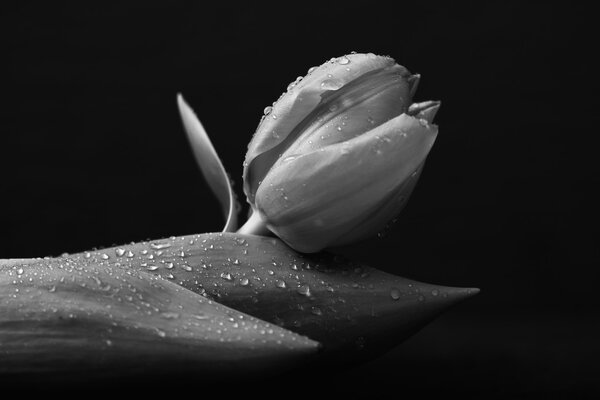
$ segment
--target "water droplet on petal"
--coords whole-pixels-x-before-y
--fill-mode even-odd
[[[301,155],[291,155],[286,157],[281,161],[285,162],[289,162],[299,157]]]
[[[439,294],[439,290],[435,289],[434,290],[433,289],[431,293],[432,295],[433,296],[438,296]]]
[[[91,257],[91,253],[90,252],[86,252],[85,254],[85,258],[90,258]]]
[[[158,268],[158,266],[154,265],[149,265],[147,268],[148,270],[153,271],[157,270]]]
[[[340,80],[334,79],[327,79],[323,81],[322,81],[320,85],[322,89],[327,90],[336,90],[340,89],[343,85],[343,84]]]
[[[166,337],[166,332],[163,331],[157,328],[155,328],[158,336],[162,338]]]
[[[164,242],[166,243],[153,243],[150,245],[153,249],[158,250],[168,248],[172,245],[168,242]]]
[[[130,250],[129,250],[126,255],[126,257],[131,258],[133,258],[134,257],[134,253]]]
[[[310,68],[309,69],[307,73],[309,74],[313,72],[317,69],[317,66],[314,66]]]
[[[240,284],[243,286],[247,286],[249,283],[249,282],[248,278],[243,278],[240,280]]]
[[[169,262],[165,264],[166,268],[168,269],[172,269],[174,265],[172,262]]]
[[[105,260],[109,259],[109,258],[108,254],[104,253],[101,255],[101,258]]]
[[[125,254],[125,250],[121,248],[117,248],[115,251],[116,255],[119,257],[123,256]]]
[[[285,281],[281,280],[277,280],[276,282],[276,286],[280,288],[286,288],[286,284]]]
[[[322,312],[320,308],[316,307],[312,307],[311,312],[311,313],[315,315],[320,316],[322,315]]]
[[[399,299],[401,295],[400,291],[396,288],[392,288],[391,292],[390,290],[390,295],[393,300],[397,300]]]
[[[23,268],[19,268],[18,267],[17,272],[18,275],[22,275],[24,271]]]
[[[350,63],[350,60],[345,56],[343,56],[338,59],[338,63],[342,65],[345,65]]]
[[[185,270],[186,271],[191,272],[193,270],[191,266],[184,264],[185,265],[181,265],[181,268]]]
[[[266,107],[265,107],[263,111],[264,115],[268,115],[272,110],[272,106],[268,106]]]

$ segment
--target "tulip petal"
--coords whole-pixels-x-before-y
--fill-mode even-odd
[[[428,123],[432,123],[435,116],[441,105],[441,101],[425,101],[427,102],[415,103],[409,107],[408,114],[417,118],[421,119],[425,119]]]
[[[297,253],[278,239],[230,233],[209,233],[134,244],[90,253],[87,259],[84,253],[67,257],[75,265],[101,262],[134,271],[148,271],[237,310],[276,324],[321,342],[325,353],[331,353],[338,362],[368,358],[397,345],[450,306],[477,293],[476,289],[452,288],[417,282],[396,276],[325,253],[310,255]],[[133,257],[118,256],[124,250]],[[110,259],[103,261],[102,254],[110,254]]]
[[[409,90],[408,73],[405,68],[398,65],[368,72],[336,91],[323,96],[321,103],[294,129],[282,143],[266,153],[275,152],[281,155],[275,164],[289,156],[299,154],[304,154],[324,147],[331,144],[348,140],[364,133],[407,111],[411,101]]]
[[[367,133],[345,142],[334,144],[317,151],[302,155],[289,162],[279,164],[269,172],[256,195],[256,206],[268,223],[268,228],[297,251],[306,252],[316,252],[326,247],[346,244],[339,238],[362,223],[364,217],[381,206],[383,200],[387,199],[417,168],[425,159],[436,138],[437,132],[436,126],[403,113]],[[381,227],[395,215],[382,215],[378,223]]]
[[[261,121],[249,145],[244,164],[244,191],[248,199],[252,204],[259,183],[276,159],[278,154],[265,154],[270,150],[284,141],[293,129],[311,112],[315,109],[322,99],[322,95],[332,90],[336,90],[367,72],[395,65],[393,58],[378,56],[371,54],[350,54],[339,58],[328,61],[307,74],[304,78],[295,84],[274,103],[271,111]]]
[[[226,220],[223,232],[234,232],[237,228],[237,200],[228,175],[204,128],[193,111],[183,98],[182,94],[178,94],[177,99],[178,106],[181,118],[197,162],[205,179],[221,205],[224,216]]]

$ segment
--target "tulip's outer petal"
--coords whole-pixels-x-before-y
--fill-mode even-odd
[[[232,233],[207,233],[132,244],[120,247],[91,252],[87,258],[85,253],[68,256],[73,264],[100,263],[134,272],[142,271],[157,275],[232,308],[317,340],[323,345],[321,355],[335,353],[335,358],[341,362],[372,357],[400,343],[449,307],[475,294],[478,290],[434,285],[410,280],[331,254],[300,254],[276,238]],[[110,254],[109,260],[103,260],[102,254]]]
[[[338,239],[361,223],[361,216],[380,207],[382,202],[410,176],[425,159],[436,138],[437,127],[405,113],[367,133],[345,142],[335,144],[314,152],[300,156],[271,170],[257,191],[256,206],[267,222],[268,228],[293,248],[302,252],[316,252],[334,243],[340,246]],[[380,220],[381,228],[387,221]]]
[[[291,141],[282,153],[280,146],[273,149],[282,154],[274,165],[283,160],[298,154],[305,154],[332,144],[348,140],[369,131],[387,121],[407,111],[411,101],[409,93],[410,86],[406,69],[398,65],[367,73],[349,83],[337,91],[324,96],[322,103],[318,105],[314,112],[291,133],[286,141]]]
[[[425,119],[427,122],[432,123],[434,118],[438,111],[441,105],[441,101],[425,101],[427,102],[415,103],[409,107],[408,114],[420,119]]]
[[[180,115],[194,154],[203,175],[221,205],[226,222],[223,231],[230,232],[237,230],[237,200],[228,175],[204,128],[193,111],[179,93],[177,100]]]
[[[323,94],[332,90],[337,90],[349,82],[368,72],[382,68],[393,66],[395,62],[392,58],[368,54],[350,54],[336,59],[332,59],[311,71],[302,79],[289,87],[288,91],[281,96],[273,106],[271,111],[262,119],[249,145],[244,164],[244,190],[250,203],[253,203],[255,193],[260,181],[276,159],[277,154],[266,157],[256,158],[281,143],[289,134],[320,102]]]
[[[99,254],[97,258],[83,255],[30,261],[21,264],[13,262],[0,262],[0,374],[66,374],[71,377],[94,374],[118,375],[183,368],[200,373],[204,376],[245,374],[262,369],[289,367],[317,349],[316,342],[207,299],[147,270],[127,268]]]
[[[357,223],[355,227],[336,239],[329,247],[333,247],[356,242],[377,234],[389,228],[394,221],[394,217],[398,215],[405,207],[419,179],[424,163],[424,161],[410,176],[389,195],[383,200],[379,206],[373,210],[367,210],[362,213],[355,216]]]

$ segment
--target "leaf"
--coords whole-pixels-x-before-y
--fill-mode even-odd
[[[159,276],[114,260],[106,261],[99,255],[90,260],[84,256],[38,260],[5,260],[0,263],[0,374],[55,375],[60,377],[68,373],[68,378],[96,376],[120,376],[142,372],[183,370],[202,373],[202,377],[272,372],[291,367],[315,352],[319,345],[314,341],[214,302]]]
[[[451,306],[477,293],[477,289],[447,287],[418,282],[396,276],[325,253],[309,256],[297,253],[278,239],[230,233],[208,233],[141,243],[89,253],[88,259],[82,254],[68,257],[75,264],[100,263],[104,254],[109,258],[103,262],[109,265],[118,263],[123,268],[148,271],[233,308],[307,336],[322,343],[325,351],[337,357],[343,352],[345,358],[368,358],[397,345]]]
[[[178,94],[177,99],[178,106],[181,118],[197,162],[205,179],[220,203],[226,221],[223,232],[233,232],[237,230],[237,201],[228,175],[204,128],[193,111],[183,98],[182,94]]]

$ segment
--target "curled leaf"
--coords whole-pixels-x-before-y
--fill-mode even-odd
[[[182,369],[199,372],[204,376],[247,374],[278,370],[284,367],[290,367],[316,351],[318,344],[314,341],[214,302],[157,275],[116,262],[108,262],[100,255],[96,258],[86,260],[85,256],[44,260],[6,261],[0,263],[0,374],[57,375],[68,373],[70,378],[89,374],[109,376]]]
[[[396,276],[325,253],[308,256],[294,251],[278,239],[229,233],[208,233],[141,243],[89,253],[89,259],[83,254],[71,256],[74,264],[102,262],[102,254],[108,254],[107,264],[115,263],[134,270],[144,270],[170,280],[190,290],[213,299],[220,303],[307,336],[322,343],[325,351],[333,353],[344,351],[347,356],[357,358],[369,357],[398,344],[454,304],[477,293],[477,289],[447,287],[418,282]]]
[[[223,232],[234,232],[237,228],[237,201],[228,175],[204,128],[193,111],[183,98],[181,94],[176,97],[181,118],[195,157],[204,177],[220,203],[226,221]]]

